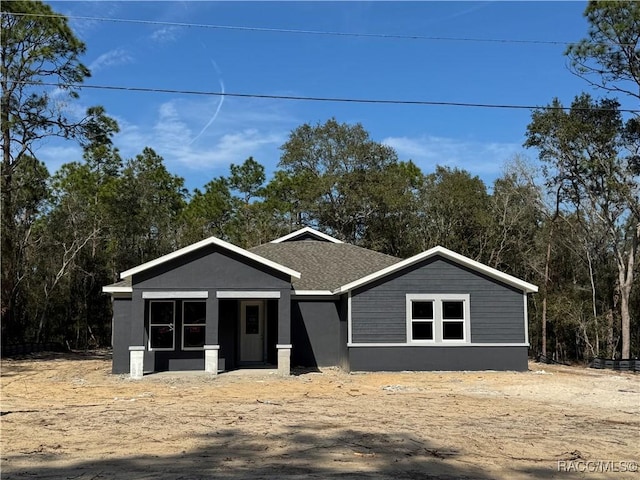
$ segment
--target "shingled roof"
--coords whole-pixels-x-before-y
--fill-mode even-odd
[[[293,286],[296,291],[313,290],[332,291],[344,285],[397,263],[402,259],[345,243],[336,243],[312,240],[299,241],[265,244],[249,249],[252,253],[293,269],[301,273],[301,277],[293,280]]]

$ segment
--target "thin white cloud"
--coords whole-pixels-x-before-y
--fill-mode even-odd
[[[97,2],[64,2],[64,8],[58,11],[69,18],[69,23],[76,36],[86,41],[88,37],[99,35],[105,23],[99,20],[90,19],[89,17],[117,18],[122,7],[121,2]],[[72,18],[77,16],[82,18]]]
[[[167,43],[175,41],[178,37],[179,33],[179,27],[175,26],[163,26],[153,31],[149,37],[153,41],[160,43]]]
[[[207,155],[207,160],[215,164],[221,164],[240,163],[250,156],[259,157],[259,154],[266,148],[275,150],[286,140],[286,132],[266,132],[255,129],[247,129],[242,131],[223,135]]]
[[[209,110],[199,105],[175,100],[160,104],[155,122],[149,126],[131,124],[122,119],[117,119],[122,130],[113,141],[119,147],[123,157],[128,158],[140,153],[145,146],[150,146],[165,159],[171,171],[180,175],[183,169],[202,172],[215,170],[233,163],[242,163],[248,156],[253,156],[262,163],[269,160],[274,161],[279,157],[278,147],[286,140],[289,128],[277,128],[271,123],[244,123],[244,128],[237,128],[228,124],[220,125],[216,121],[216,128],[210,128],[195,143],[191,141],[202,127],[199,121]]]
[[[90,71],[94,72],[107,68],[122,65],[133,63],[134,60],[127,50],[120,48],[116,48],[105,53],[96,58],[93,62],[90,63],[88,67]]]
[[[55,145],[49,144],[39,147],[35,152],[36,159],[37,158],[45,164],[50,174],[52,175],[58,171],[63,164],[76,161],[82,161],[82,148],[71,140],[64,141],[62,140],[57,140]]]
[[[387,137],[381,142],[394,148],[401,159],[412,160],[426,173],[432,173],[437,165],[461,168],[481,177],[497,177],[501,172],[504,162],[518,153],[522,152],[522,146],[516,143],[472,141],[468,140],[425,135],[418,137]]]

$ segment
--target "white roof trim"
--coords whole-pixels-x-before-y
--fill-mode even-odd
[[[292,297],[337,297],[332,291],[328,290],[292,290]]]
[[[236,290],[234,291],[220,290],[216,292],[216,298],[223,299],[277,299],[281,298],[281,291],[240,291]]]
[[[271,241],[270,243],[281,243],[288,240],[304,234],[309,234],[330,242],[335,243],[344,243],[337,239],[326,234],[316,230],[310,227],[305,227],[289,234]]]
[[[240,255],[261,264],[287,274],[298,279],[301,277],[301,273],[284,266],[229,243],[214,237],[210,237],[201,241],[180,249],[151,261],[145,263],[121,273],[120,276],[123,279],[159,265],[199,249],[208,245],[215,245]]]
[[[120,287],[105,286],[101,289],[103,293],[132,293],[133,290],[132,287]]]
[[[518,288],[527,293],[534,293],[538,291],[538,287],[532,284],[500,271],[440,246],[437,246],[428,250],[359,279],[336,289],[334,293],[339,294],[349,291],[387,275],[405,268],[433,256],[440,255],[459,264],[463,265],[507,284]]]
[[[302,295],[311,295],[332,296],[335,294],[330,290],[294,290],[293,294]]]

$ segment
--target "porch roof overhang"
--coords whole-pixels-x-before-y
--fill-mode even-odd
[[[523,291],[525,293],[534,293],[538,291],[538,287],[532,284],[471,259],[441,246],[437,246],[428,250],[370,274],[352,282],[346,284],[334,290],[333,294],[342,294],[396,272],[400,271],[417,263],[435,256],[440,256],[460,265],[464,266]]]
[[[142,272],[183,256],[189,253],[210,245],[214,245],[265,266],[286,274],[297,279],[301,278],[301,273],[285,266],[267,259],[261,256],[229,243],[215,237],[210,237],[201,241],[180,249],[168,254],[125,271],[120,274],[120,279],[125,279]]]
[[[103,293],[118,294],[129,294],[133,291],[130,278],[127,278],[113,284],[103,286],[102,291]]]

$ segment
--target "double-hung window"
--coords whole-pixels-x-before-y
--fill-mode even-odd
[[[175,346],[175,302],[171,300],[151,300],[149,303],[149,350],[174,350]]]
[[[411,338],[417,340],[434,341],[434,300],[416,300],[411,302]]]
[[[182,302],[183,308],[183,313],[182,317],[183,321],[182,344],[183,350],[199,350],[203,349],[205,343],[206,301],[185,301]]]
[[[470,315],[469,294],[407,294],[406,298],[407,318],[407,337],[408,343],[422,344],[437,343],[470,343]]]

